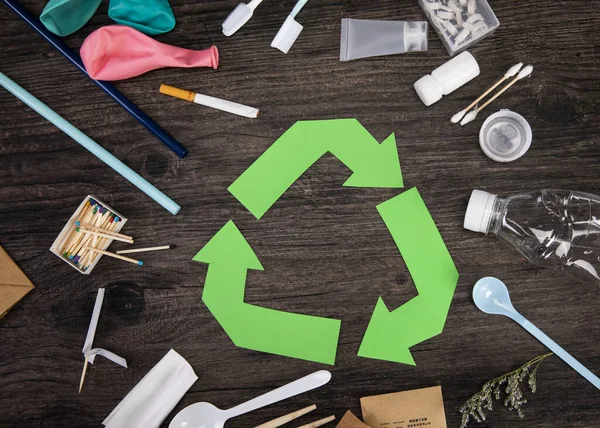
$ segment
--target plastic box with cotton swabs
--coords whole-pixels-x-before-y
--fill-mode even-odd
[[[499,20],[486,0],[419,0],[420,5],[434,29],[440,38],[450,56],[460,53],[492,33],[500,24]]]

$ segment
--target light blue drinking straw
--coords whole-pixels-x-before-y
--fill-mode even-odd
[[[101,146],[55,112],[4,74],[0,72],[0,85],[2,86],[27,105],[60,129],[134,185],[153,199],[167,210],[174,215],[180,211],[181,207],[171,199]]]

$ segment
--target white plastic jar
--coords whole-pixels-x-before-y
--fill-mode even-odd
[[[440,100],[443,96],[449,94],[473,79],[480,74],[480,68],[475,58],[468,52],[463,52],[434,70],[430,75],[426,75],[414,83],[414,87],[419,97],[426,106],[429,106]]]

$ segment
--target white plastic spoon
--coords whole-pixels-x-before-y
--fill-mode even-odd
[[[248,22],[253,15],[254,11],[264,0],[252,0],[249,4],[241,3],[230,13],[222,25],[222,30],[224,35],[229,37],[239,30],[244,25]]]
[[[479,280],[475,285],[473,289],[473,298],[475,303],[480,310],[489,314],[498,314],[506,316],[512,319],[535,337],[569,365],[598,389],[600,389],[600,379],[551,339],[515,310],[512,305],[507,287],[501,280],[493,277],[486,277]]]
[[[323,370],[314,373],[269,392],[249,401],[227,410],[222,410],[211,404],[204,402],[192,404],[179,412],[170,423],[169,428],[223,428],[227,420],[283,400],[319,387],[327,383],[331,378],[331,373]]]
[[[516,77],[500,90],[496,94],[480,107],[476,108],[470,112],[466,114],[460,123],[461,127],[473,121],[481,111],[518,81],[526,77],[530,76],[533,70],[533,66],[529,65],[521,70]]]

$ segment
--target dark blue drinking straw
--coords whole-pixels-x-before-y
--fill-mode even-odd
[[[127,98],[110,83],[93,79],[88,74],[79,55],[70,49],[58,38],[44,27],[40,20],[30,15],[16,0],[1,0],[16,13],[74,65],[109,95],[130,114],[158,138],[181,158],[185,157],[187,153],[187,149],[171,136],[140,109]]]

